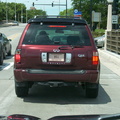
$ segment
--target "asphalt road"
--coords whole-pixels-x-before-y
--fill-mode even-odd
[[[37,86],[33,86],[31,89],[28,97],[21,98],[17,98],[15,94],[14,87],[13,65],[14,57],[13,57],[16,46],[19,40],[21,34],[25,26],[26,25],[22,24],[19,26],[0,28],[0,32],[1,32],[5,33],[8,37],[8,38],[12,39],[12,56],[4,60],[4,64],[0,67],[0,114],[3,115],[18,114],[22,114],[33,115],[42,118],[42,120],[46,120],[51,117],[59,115],[71,115],[92,114],[107,114],[120,113],[120,92],[119,94],[120,88],[120,74],[118,74],[114,71],[115,69],[119,71],[120,70],[120,66],[116,66],[114,63],[107,61],[106,62],[103,58],[99,58],[101,59],[101,69],[100,82],[100,86],[99,95],[97,99],[89,99],[84,97],[84,91],[80,88],[66,87],[68,88],[53,88]]]

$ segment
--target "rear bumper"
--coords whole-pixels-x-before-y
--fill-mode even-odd
[[[58,81],[73,82],[90,82],[97,83],[99,80],[99,72],[101,71],[97,70],[63,70],[65,71],[61,70],[49,70],[33,69],[15,69],[14,72],[15,79],[17,82],[30,81],[36,82],[43,81]]]

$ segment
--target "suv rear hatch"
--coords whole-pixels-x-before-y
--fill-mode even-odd
[[[93,53],[96,57],[97,56],[96,52],[97,52],[95,47],[93,47],[93,44],[90,39],[90,33],[88,32],[88,28],[86,24],[82,23],[83,24],[67,23],[61,22],[59,23],[55,22],[47,23],[49,22],[44,23],[40,22],[34,23],[35,22],[28,24],[28,29],[26,34],[21,45],[20,56],[20,60],[21,68],[24,69],[44,69],[51,70],[49,69],[56,70],[68,70],[91,69],[93,64]]]

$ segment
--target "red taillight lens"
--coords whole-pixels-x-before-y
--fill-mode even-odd
[[[25,119],[24,116],[18,115],[10,115],[12,116],[8,116],[7,119],[8,120],[28,120],[30,119],[26,117]]]
[[[16,50],[14,58],[15,59],[15,63],[20,63],[21,61],[21,54],[20,56],[21,50],[19,49],[17,50]]]
[[[49,25],[49,27],[55,27],[64,28],[68,26],[55,25]]]
[[[98,65],[99,61],[99,59],[98,52],[93,52],[92,63],[94,65]]]

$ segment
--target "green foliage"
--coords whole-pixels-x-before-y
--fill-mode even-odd
[[[16,12],[16,20],[20,22],[21,22],[21,17],[22,19],[21,15],[22,17],[23,15],[23,22],[26,22],[26,16],[28,20],[29,19],[32,18],[36,15],[46,15],[46,12],[42,10],[35,10],[37,9],[31,10],[26,10],[26,6],[25,5],[20,3],[16,3],[12,2],[13,3],[0,2],[0,21],[5,20],[6,20],[6,17],[8,21],[13,20],[15,20],[15,10]],[[7,13],[7,17],[6,15]]]
[[[89,25],[90,23],[90,18],[91,20],[90,16],[91,18],[90,14],[91,6],[91,1],[92,3],[92,11],[99,12],[101,12],[101,17],[102,19],[100,25],[101,28],[106,28],[107,16],[107,2],[106,4],[107,0],[70,0],[72,1],[73,9],[77,9],[82,12],[82,16],[88,23]]]
[[[41,10],[27,10],[28,19],[33,18],[33,17],[38,15],[43,16],[47,15],[46,14],[46,12]]]
[[[97,29],[93,32],[92,33],[92,34],[94,38],[97,37],[101,36],[105,34],[105,29]]]
[[[69,16],[73,16],[73,9],[72,8],[67,10],[67,15]],[[66,10],[65,10],[61,12],[60,11],[60,16],[66,16]]]

